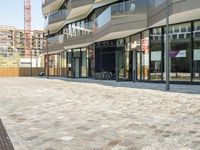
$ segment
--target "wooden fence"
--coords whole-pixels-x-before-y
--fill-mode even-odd
[[[11,67],[0,67],[0,77],[30,77],[31,75],[31,68],[27,68]],[[44,68],[32,68],[32,76],[38,76],[40,72],[44,72]]]

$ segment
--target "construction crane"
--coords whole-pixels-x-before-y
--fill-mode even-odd
[[[32,43],[31,36],[32,38],[31,31],[31,0],[24,0],[24,53],[25,57],[29,57],[31,56],[32,58]]]

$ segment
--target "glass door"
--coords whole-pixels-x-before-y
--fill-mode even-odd
[[[74,49],[73,52],[73,77],[75,78],[79,78],[80,76],[80,71],[81,73],[80,68],[80,64],[81,54],[80,49]]]
[[[136,70],[137,74],[136,72],[137,76],[137,80],[142,80],[141,71],[142,73],[141,60],[141,53],[142,52],[138,51],[136,53],[136,61],[137,59],[136,64]]]
[[[125,75],[124,68],[124,51],[122,50],[117,50],[116,53],[116,59],[117,63],[116,61],[117,65],[116,63],[117,67],[117,71],[118,69],[117,74],[118,80],[122,80],[126,77],[123,76]]]
[[[74,76],[75,78],[79,78],[80,76],[80,62],[79,58],[74,58]]]

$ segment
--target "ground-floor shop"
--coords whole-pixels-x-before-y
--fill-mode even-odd
[[[49,66],[49,75],[64,76],[74,78],[94,78],[115,80],[122,81],[153,81],[160,82],[165,81],[165,26],[152,28],[130,36],[125,38],[95,43],[86,47],[66,50],[60,53],[49,55]],[[170,26],[169,34],[170,44],[169,56],[170,70],[170,80],[180,82],[200,82],[200,21],[194,21],[171,25]]]

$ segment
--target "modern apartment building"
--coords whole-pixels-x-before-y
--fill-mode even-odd
[[[52,70],[49,75],[56,75],[76,78],[87,77],[98,78],[98,76],[109,79],[133,81],[144,81],[161,82],[165,81],[165,60],[166,32],[167,0],[45,0],[42,6],[43,14],[46,19],[45,28],[49,33],[47,37],[48,43],[49,59],[45,55],[46,65]],[[169,53],[170,79],[172,82],[195,83],[200,83],[200,0],[169,0],[169,18],[170,22],[169,31]]]
[[[24,30],[21,30],[11,26],[5,26],[1,25],[0,28],[0,66],[26,66],[27,61],[30,62],[30,56],[28,59],[26,55],[25,57],[24,42]],[[43,48],[43,42],[44,40],[43,35],[43,31],[38,30],[34,30],[33,32],[32,30],[32,57],[33,59],[39,57],[39,56],[42,52]],[[25,64],[22,63],[24,62]],[[25,59],[25,63],[24,61]]]

